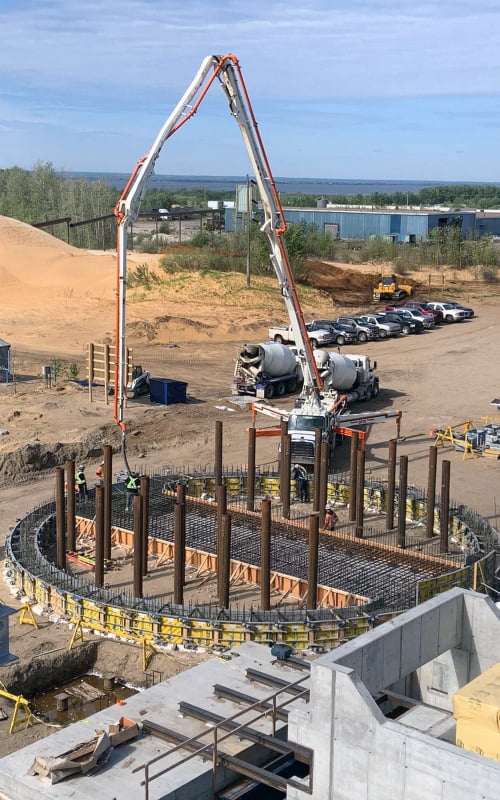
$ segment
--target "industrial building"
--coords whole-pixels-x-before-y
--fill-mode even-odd
[[[437,228],[460,227],[462,239],[475,235],[500,235],[500,213],[469,210],[458,211],[442,210],[344,208],[320,207],[314,208],[284,207],[284,212],[287,223],[292,225],[302,222],[316,226],[319,231],[329,233],[333,238],[348,239],[368,239],[375,236],[390,238],[399,243],[416,243],[427,240],[432,231]],[[225,230],[231,231],[246,224],[243,214],[235,216],[235,209],[225,208]]]

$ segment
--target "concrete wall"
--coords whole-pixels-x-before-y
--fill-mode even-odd
[[[314,770],[313,799],[324,800],[463,800],[497,800],[499,794],[500,764],[467,751],[384,716],[372,697],[389,686],[413,686],[426,702],[450,710],[452,692],[500,659],[500,613],[488,597],[460,589],[452,589],[373,631],[323,656],[312,664],[311,700],[307,711],[292,712],[289,721],[289,739],[314,748]],[[306,797],[305,793],[290,788],[287,797],[293,800]]]

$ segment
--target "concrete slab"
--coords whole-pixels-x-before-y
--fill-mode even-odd
[[[179,701],[186,701],[228,718],[243,707],[215,697],[212,691],[213,684],[219,683],[261,699],[273,694],[273,688],[256,683],[250,683],[245,677],[245,670],[250,667],[293,682],[301,677],[301,673],[276,661],[268,647],[249,642],[230,652],[230,660],[214,658],[128,699],[125,705],[111,707],[0,760],[0,791],[10,800],[91,800],[97,797],[101,800],[136,800],[144,796],[143,771],[133,774],[134,768],[168,751],[173,746],[150,735],[142,736],[132,743],[116,748],[105,766],[93,775],[82,775],[51,786],[26,774],[36,756],[52,757],[93,736],[95,728],[106,728],[124,715],[138,722],[147,719],[191,737],[206,733],[208,729],[203,722],[179,715]],[[211,762],[197,756],[151,783],[151,796],[158,800],[211,797]],[[221,745],[225,752],[240,756],[254,746],[251,742],[232,737]],[[151,766],[150,775],[164,769],[186,755],[186,750],[181,750]],[[267,734],[271,734],[271,719],[262,719],[251,726]],[[258,713],[254,711],[242,715],[241,722],[248,722]],[[210,744],[212,737],[207,735],[202,741]],[[305,707],[304,701],[296,700],[298,706]],[[221,785],[225,777],[221,769]],[[284,723],[278,723],[278,732]]]

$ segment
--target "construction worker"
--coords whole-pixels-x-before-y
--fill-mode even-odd
[[[98,485],[103,487],[104,483],[104,472],[103,468],[105,462],[103,461],[102,460],[96,470],[96,475],[98,479]]]
[[[325,507],[325,514],[323,530],[327,531],[334,531],[336,523],[338,522],[338,517],[331,504],[327,503]]]
[[[78,490],[78,499],[83,502],[87,500],[87,482],[85,474],[85,467],[83,464],[79,464],[75,477],[75,483]]]
[[[129,474],[126,484],[126,510],[129,511],[133,506],[133,498],[138,495],[140,487],[140,480],[139,473],[133,472]]]
[[[306,469],[302,465],[294,464],[292,472],[292,476],[296,483],[296,494],[300,502],[308,502],[309,498],[308,494],[308,478]]]

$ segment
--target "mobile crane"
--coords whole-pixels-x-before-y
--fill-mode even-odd
[[[228,100],[230,113],[238,124],[254,173],[264,212],[264,222],[261,229],[268,241],[271,262],[276,273],[289,318],[302,368],[304,380],[299,406],[288,415],[290,428],[302,431],[321,427],[326,435],[334,429],[341,407],[336,396],[324,391],[321,375],[315,360],[293,279],[287,251],[283,236],[287,227],[279,198],[238,60],[233,54],[206,56],[190,85],[161,128],[150,150],[137,163],[114,210],[117,220],[117,262],[114,419],[122,430],[122,450],[126,468],[130,474],[126,454],[126,425],[124,419],[126,388],[125,330],[126,308],[127,239],[129,226],[138,216],[147,185],[164,143],[194,116],[212,84],[218,79]]]

